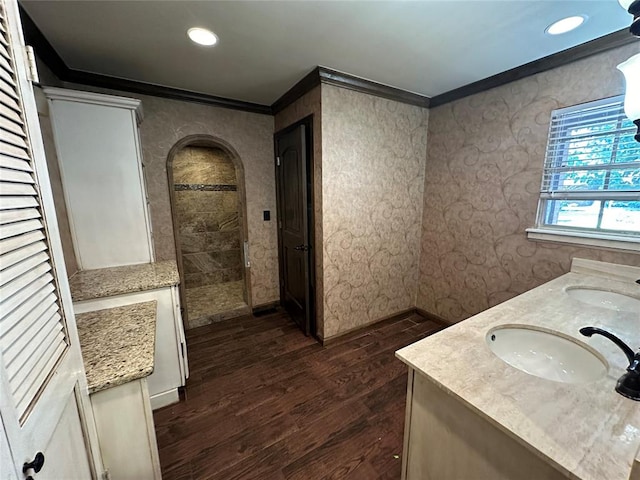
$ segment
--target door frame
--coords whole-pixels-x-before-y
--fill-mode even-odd
[[[180,283],[178,288],[181,306],[181,312],[185,328],[189,330],[188,311],[186,300],[186,289],[180,239],[176,229],[178,216],[176,212],[173,173],[173,164],[176,154],[186,147],[218,148],[226,152],[235,167],[237,185],[239,221],[240,227],[240,247],[243,266],[243,276],[245,299],[250,312],[252,307],[251,272],[247,249],[243,246],[249,243],[246,192],[244,166],[238,153],[229,143],[215,136],[206,134],[195,134],[184,137],[174,144],[168,153],[166,165],[174,242],[176,253],[176,261],[180,279]]]
[[[276,189],[277,224],[280,305],[284,305],[284,285],[283,280],[284,276],[283,245],[280,225],[281,213],[280,198],[281,188],[276,157],[278,156],[277,147],[277,141],[279,137],[292,131],[301,126],[305,126],[306,140],[306,148],[307,196],[306,203],[308,222],[308,236],[310,248],[308,252],[309,256],[309,269],[310,293],[309,297],[310,325],[310,332],[314,338],[318,339],[317,324],[316,294],[317,280],[316,276],[317,268],[316,238],[315,209],[315,166],[313,142],[314,138],[313,121],[315,116],[311,114],[274,133],[273,137],[274,159],[274,170]]]

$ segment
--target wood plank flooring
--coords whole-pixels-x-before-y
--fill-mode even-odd
[[[197,328],[186,332],[191,373],[181,402],[154,412],[163,480],[211,479],[310,480],[333,479],[375,480],[400,479],[407,367],[394,357],[394,351],[441,329],[440,325],[414,314],[404,319],[383,322],[363,331],[348,335],[324,348],[313,339],[305,337],[285,313],[277,313],[260,317],[247,316]]]

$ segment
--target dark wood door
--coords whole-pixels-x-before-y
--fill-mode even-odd
[[[281,300],[282,304],[306,335],[313,333],[311,282],[311,248],[309,228],[310,211],[308,165],[309,154],[308,149],[308,129],[306,125],[298,125],[292,129],[276,135],[276,162],[279,226]]]

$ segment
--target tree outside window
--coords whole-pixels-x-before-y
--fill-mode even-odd
[[[546,159],[544,168],[538,222],[540,226],[568,230],[606,232],[624,235],[637,235],[640,231],[640,144],[633,139],[636,127],[623,113],[623,95],[554,111],[552,115]]]

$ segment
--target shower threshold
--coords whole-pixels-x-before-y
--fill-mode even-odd
[[[249,314],[251,310],[244,300],[244,281],[237,281],[235,282],[228,282],[185,289],[189,329],[236,317]]]

